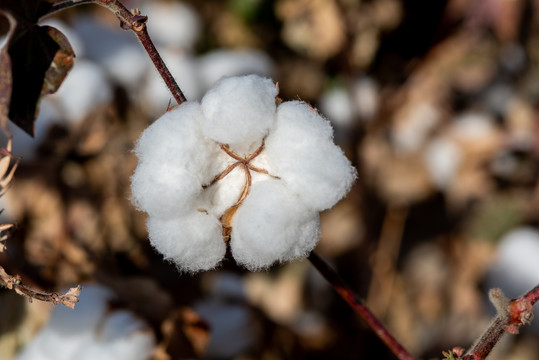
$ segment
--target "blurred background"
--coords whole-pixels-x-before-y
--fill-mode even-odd
[[[322,237],[315,251],[326,259],[411,353],[422,359],[442,358],[441,352],[457,346],[468,348],[487,326],[495,311],[487,299],[488,288],[499,287],[510,297],[516,297],[539,283],[539,32],[539,0],[457,0],[435,1],[395,0],[249,0],[203,1],[125,0],[124,4],[149,16],[148,31],[188,99],[197,101],[220,76],[255,73],[273,78],[279,85],[281,99],[308,101],[333,123],[336,141],[358,169],[359,177],[350,194],[332,209],[322,214]],[[180,273],[149,246],[143,215],[130,204],[129,182],[137,160],[130,151],[141,132],[174,101],[133,34],[122,30],[113,14],[98,6],[84,5],[44,21],[65,33],[77,54],[74,67],[57,94],[42,100],[34,140],[13,127],[14,154],[23,158],[8,192],[1,199],[3,221],[17,224],[0,262],[9,274],[20,274],[24,283],[45,290],[62,290],[77,284],[86,285],[75,311],[42,303],[29,301],[5,289],[0,289],[0,352],[2,359],[242,359],[395,359],[392,355],[306,260],[274,266],[267,272],[247,272],[228,257],[217,270],[193,275]],[[505,337],[489,359],[536,360],[539,352],[539,318],[518,335]]]

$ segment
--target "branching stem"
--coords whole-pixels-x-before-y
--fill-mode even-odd
[[[315,267],[334,289],[349,305],[368,325],[376,334],[400,360],[414,360],[414,358],[389,332],[386,328],[364,304],[360,298],[348,287],[336,272],[320,257],[315,252],[311,252],[308,258],[311,263]]]
[[[113,12],[120,21],[121,27],[126,30],[132,30],[137,36],[142,45],[148,54],[154,65],[172,94],[178,105],[186,101],[184,94],[173,77],[159,54],[148,33],[146,27],[147,17],[141,15],[138,9],[130,11],[118,0],[68,0],[63,2],[55,4],[45,16],[75,6],[89,3],[93,3],[104,7]]]
[[[505,333],[509,332],[514,334],[518,333],[519,327],[525,324],[530,323],[533,317],[532,313],[534,304],[539,300],[539,285],[538,285],[517,299],[510,300],[505,297],[500,289],[492,289],[488,295],[496,308],[497,314],[487,329],[479,339],[466,354],[462,360],[482,360],[486,358]]]

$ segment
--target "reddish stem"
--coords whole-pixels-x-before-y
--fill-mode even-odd
[[[186,101],[184,94],[173,77],[159,54],[147,32],[146,26],[147,16],[141,16],[138,10],[130,11],[118,0],[68,0],[63,2],[55,4],[45,16],[47,16],[51,14],[67,8],[88,3],[94,3],[102,6],[113,12],[120,21],[122,28],[126,30],[133,30],[152,61],[155,67],[171,92],[178,105]]]
[[[533,317],[532,313],[534,304],[539,300],[539,285],[538,285],[517,299],[509,300],[505,298],[501,290],[497,289],[491,290],[491,297],[498,313],[488,328],[462,359],[465,360],[482,360],[486,358],[504,334],[508,332],[514,334],[518,333],[519,327],[530,322]]]
[[[376,317],[364,304],[354,292],[350,289],[333,269],[320,257],[315,252],[311,252],[308,258],[313,265],[324,277],[331,285],[334,289],[349,305],[369,326],[376,334],[400,360],[414,360],[414,358],[390,333],[385,327]]]

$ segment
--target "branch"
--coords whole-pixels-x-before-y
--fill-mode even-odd
[[[538,285],[518,299],[508,300],[500,289],[491,289],[489,293],[489,298],[496,308],[497,314],[488,328],[462,359],[465,360],[482,360],[486,358],[494,347],[505,333],[518,334],[520,326],[530,323],[533,318],[533,306],[539,299],[539,285]]]
[[[80,285],[75,288],[71,288],[64,294],[56,292],[48,293],[40,292],[22,284],[20,276],[12,276],[7,273],[1,265],[0,267],[0,284],[11,290],[13,290],[20,295],[27,296],[30,301],[34,299],[47,302],[50,302],[56,305],[60,303],[73,309],[76,303],[79,301],[77,297],[80,295],[81,286]],[[3,236],[0,239],[0,253],[4,251],[6,247],[4,243],[7,237]],[[5,224],[0,226],[0,231],[2,232],[14,226],[10,224]]]
[[[315,252],[311,252],[308,258],[314,267],[319,271],[335,290],[349,305],[368,325],[376,334],[400,360],[414,360],[414,358],[389,332],[385,327],[367,307],[363,303],[344,282],[334,270],[321,258]]]
[[[56,292],[48,293],[40,292],[22,284],[19,276],[12,276],[6,273],[0,265],[0,284],[11,290],[13,290],[20,295],[26,296],[31,301],[34,299],[41,301],[53,303],[54,305],[58,305],[60,303],[72,309],[74,309],[75,304],[79,301],[78,297],[82,288],[80,285],[75,288],[71,288],[64,294]]]
[[[104,7],[113,12],[120,21],[121,27],[126,30],[132,30],[136,35],[152,61],[155,67],[171,92],[178,105],[186,101],[186,98],[165,64],[154,45],[147,31],[146,27],[147,17],[141,15],[138,9],[130,11],[118,0],[68,0],[54,5],[45,16],[75,6],[89,3],[93,3]]]

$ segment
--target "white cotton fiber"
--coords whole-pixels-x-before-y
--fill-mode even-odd
[[[353,125],[355,115],[354,110],[355,110],[349,93],[344,87],[337,87],[326,90],[322,95],[319,101],[321,110],[327,115],[336,126],[341,126],[345,127]]]
[[[211,207],[211,211],[214,216],[219,217],[230,207],[236,204],[242,193],[246,182],[246,175],[242,167],[238,166],[224,178],[206,189],[203,195],[204,199]],[[222,167],[223,171],[226,167]]]
[[[182,270],[192,272],[214,268],[218,264],[225,254],[226,250],[226,246],[223,240],[221,225],[217,218],[201,209],[200,210],[195,208],[183,216],[168,220],[164,220],[153,217],[149,217],[147,224],[150,240],[154,247],[169,260],[173,262]]]
[[[278,90],[272,80],[254,75],[249,76],[224,78],[217,82],[206,94],[202,100],[202,109],[205,116],[202,126],[202,131],[205,136],[221,144],[230,144],[253,143],[262,140],[267,134],[274,123],[276,106],[275,100]]]
[[[227,76],[238,76],[250,74],[256,74],[262,76],[273,76],[275,66],[270,58],[265,52],[257,50],[234,50],[216,49],[200,57],[199,62],[202,85],[205,90],[209,88],[222,77]]]
[[[274,129],[266,140],[266,154],[277,175],[285,182],[290,189],[298,195],[304,203],[316,210],[320,211],[330,208],[347,193],[356,177],[356,172],[340,148],[333,143],[331,126],[328,121],[324,119],[308,106],[300,102],[285,102],[280,105],[277,112],[277,121]]]
[[[320,231],[319,211],[330,208],[348,192],[357,173],[340,148],[333,143],[333,127],[316,110],[299,101],[286,102],[276,107],[277,86],[270,80],[254,75],[222,79],[204,96],[201,103],[187,102],[168,112],[148,128],[141,136],[134,151],[140,160],[131,181],[134,204],[149,214],[147,226],[151,243],[167,259],[176,263],[181,270],[192,272],[210,269],[218,264],[226,252],[223,231],[231,226],[230,243],[232,254],[238,263],[249,269],[267,268],[274,263],[306,256],[315,247]]]
[[[112,87],[103,70],[98,66],[90,61],[77,59],[73,67],[56,93],[52,96],[60,105],[67,119],[71,122],[76,123],[80,121],[92,110],[99,106],[107,103],[112,100]]]
[[[203,137],[200,130],[202,114],[199,103],[194,102],[187,102],[176,108],[167,112],[144,131],[137,142],[135,151],[140,162],[165,162],[173,166],[180,167],[198,176],[203,184],[212,180],[213,174],[207,171],[207,164],[210,160],[215,158],[220,151],[218,145]]]
[[[16,358],[18,360],[70,360],[74,359],[85,360],[95,359],[106,360],[147,360],[155,348],[155,337],[148,325],[132,313],[125,310],[112,310],[108,304],[116,297],[109,289],[96,285],[85,285],[82,290],[77,304],[74,310],[61,306],[54,308],[50,320]]]
[[[462,160],[462,151],[454,141],[442,138],[438,138],[430,142],[424,153],[424,161],[427,167],[427,169],[434,183],[439,189],[444,190],[448,189],[456,176],[458,168]]]
[[[278,180],[272,179],[265,181],[260,181],[252,186],[250,194],[235,215],[230,243],[233,255],[237,262],[252,270],[268,267],[277,261],[289,260],[300,256],[304,256],[313,249],[317,241],[319,233],[318,214],[306,208],[304,204]]]
[[[201,23],[197,13],[191,7],[186,4],[181,2],[157,1],[145,1],[141,10],[142,14],[148,17],[148,33],[154,41],[170,47],[179,47],[189,49],[193,47],[200,34]]]
[[[157,160],[152,162],[148,161],[139,164],[131,178],[132,195],[135,205],[140,209],[146,212],[151,216],[157,216],[163,218],[171,218],[181,215],[190,209],[194,199],[202,190],[202,185],[197,174],[189,172],[180,167],[170,165],[166,163]]]

